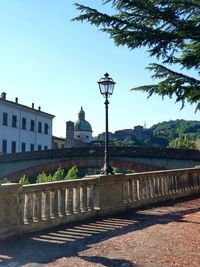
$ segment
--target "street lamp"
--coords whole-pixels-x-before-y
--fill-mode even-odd
[[[104,164],[103,168],[101,170],[101,174],[113,174],[113,170],[109,163],[109,149],[108,130],[108,106],[109,102],[108,99],[113,93],[114,88],[115,84],[114,80],[111,78],[110,78],[108,73],[106,73],[103,78],[101,78],[98,82],[100,92],[105,98],[106,99],[104,103],[105,105],[105,149]]]

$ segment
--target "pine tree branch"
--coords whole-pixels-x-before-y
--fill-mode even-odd
[[[200,73],[200,4],[199,0],[165,0],[102,0],[103,4],[112,4],[113,10],[117,13],[113,15],[104,14],[94,9],[82,5],[76,4],[76,8],[81,12],[81,15],[73,19],[73,21],[86,21],[96,26],[101,28],[100,30],[109,34],[114,41],[116,45],[126,45],[129,49],[133,49],[143,47],[147,47],[147,51],[150,55],[158,58],[162,58],[162,64],[168,63],[172,64],[178,64],[186,69],[193,69]],[[147,68],[154,72],[152,78],[163,79],[157,84],[139,87],[131,89],[146,92],[150,96],[155,94],[172,97],[174,94],[177,102],[181,100],[183,108],[185,101],[196,104],[200,99],[200,81],[196,78],[185,75],[186,74],[176,72],[162,65],[156,64],[152,64]]]
[[[162,96],[162,97],[167,96],[171,98],[174,94],[176,98],[176,102],[182,102],[182,104],[181,108],[183,108],[186,101],[190,103],[194,103],[199,101],[200,97],[200,81],[194,78],[181,73],[176,72],[158,64],[151,64],[148,68],[149,70],[154,71],[154,75],[151,77],[155,78],[160,79],[165,79],[163,80],[157,84],[142,86],[130,89],[136,91],[140,91],[148,93],[148,97],[153,96],[151,95],[156,94]]]

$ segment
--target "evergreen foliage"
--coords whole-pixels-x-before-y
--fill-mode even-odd
[[[65,175],[65,171],[61,167],[57,169],[53,175],[52,174],[48,174],[44,172],[43,172],[39,174],[38,175],[36,179],[37,184],[38,183],[51,182],[57,181],[64,180],[66,179]]]
[[[43,172],[39,174],[38,175],[36,179],[36,183],[40,183],[51,182],[53,181],[52,176],[50,173],[49,175],[44,172]]]
[[[79,170],[78,169],[76,166],[74,166],[68,170],[67,175],[65,175],[65,170],[61,168],[61,167],[57,169],[57,171],[53,174],[48,174],[44,172],[43,172],[37,175],[36,182],[39,183],[51,182],[63,180],[68,180],[77,179],[79,178],[78,175],[77,176]]]
[[[114,41],[116,45],[125,45],[130,49],[145,47],[150,56],[154,56],[162,64],[153,63],[149,65],[148,69],[154,72],[152,77],[162,79],[158,84],[146,85],[131,89],[138,91],[147,92],[149,96],[156,94],[163,96],[167,96],[172,97],[174,94],[177,102],[181,100],[183,108],[185,102],[196,103],[200,100],[200,82],[199,78],[200,70],[200,4],[199,0],[169,0],[165,1],[161,0],[135,0],[131,1],[123,0],[102,0],[102,4],[112,4],[113,10],[113,14],[105,14],[93,8],[84,6],[77,3],[76,8],[82,13],[72,21],[85,21],[100,28],[101,31],[108,33]],[[184,73],[184,70],[194,70],[194,76],[192,77]],[[173,71],[170,66],[177,66],[182,71]]]
[[[78,170],[77,166],[73,166],[72,168],[68,170],[66,178],[67,180],[78,179],[79,178],[78,175]]]
[[[19,183],[20,184],[25,185],[26,184],[30,184],[28,177],[25,176],[27,175],[24,175],[20,178]]]
[[[53,176],[53,180],[57,181],[62,180],[66,179],[65,178],[65,170],[60,167],[59,167],[56,172],[55,172]]]

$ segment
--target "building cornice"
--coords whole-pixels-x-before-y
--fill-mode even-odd
[[[56,116],[51,114],[41,111],[39,106],[39,109],[35,109],[34,107],[29,107],[25,105],[21,104],[20,104],[17,102],[15,102],[8,100],[0,98],[0,104],[3,103],[1,104],[5,104],[12,107],[19,108],[20,110],[22,109],[26,111],[32,112],[34,113],[43,115],[49,117],[53,119]]]

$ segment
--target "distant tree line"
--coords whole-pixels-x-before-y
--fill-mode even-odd
[[[200,122],[192,120],[188,121],[181,119],[183,120],[173,120],[161,122],[156,124],[151,127],[153,134],[151,138],[142,140],[138,140],[134,137],[127,139],[126,138],[123,140],[115,138],[115,135],[110,134],[109,142],[111,146],[115,146],[120,147],[124,146],[129,147],[139,146],[146,147],[157,147],[186,148],[195,148],[200,149]],[[99,141],[104,141],[104,134],[100,134],[98,137]]]

